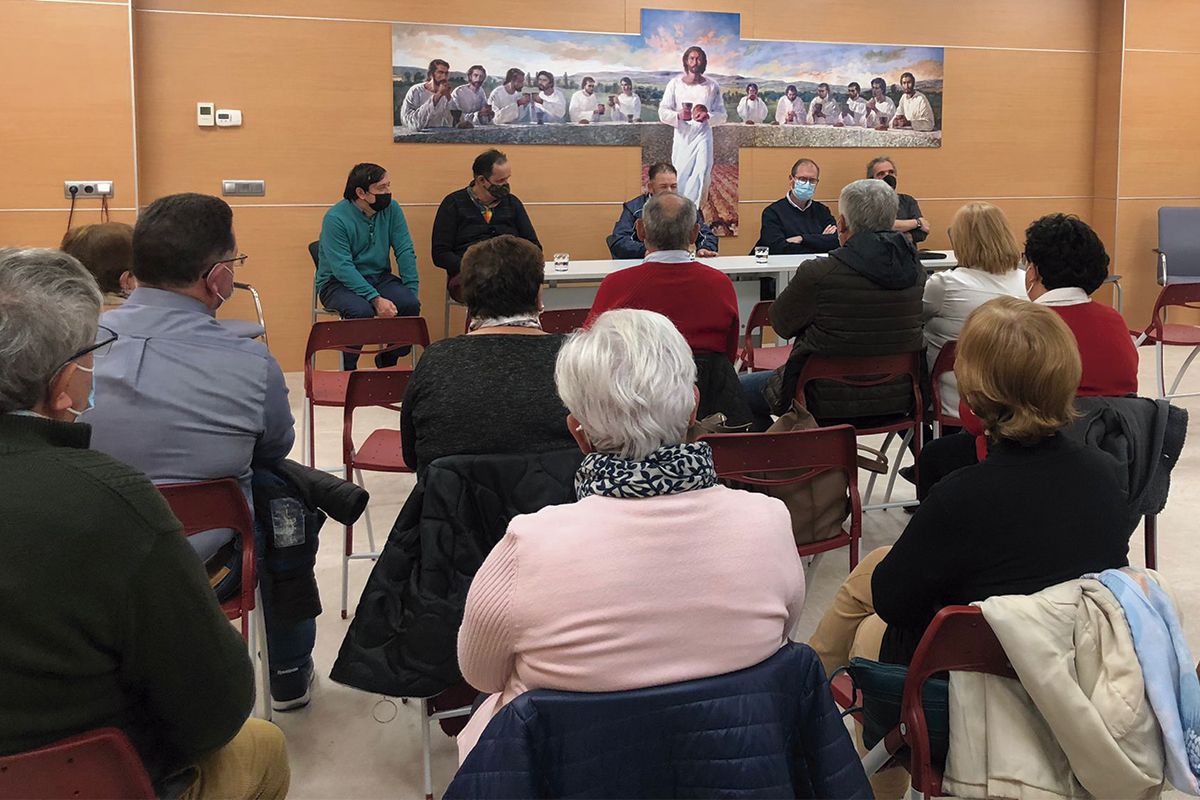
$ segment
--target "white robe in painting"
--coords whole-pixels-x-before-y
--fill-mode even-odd
[[[838,120],[848,127],[866,127],[868,114],[866,101],[861,96],[857,99],[848,99],[841,105],[840,119]]]
[[[914,131],[932,131],[935,125],[933,112],[930,103],[923,93],[916,91],[912,96],[902,95],[896,110],[896,115],[903,115],[908,121]]]
[[[641,120],[641,102],[640,98],[636,93],[629,95],[622,93],[616,96],[616,105],[610,108],[610,112],[614,121],[621,122],[627,122],[629,117],[632,116],[635,122]]]
[[[563,121],[567,108],[567,101],[564,92],[555,89],[552,95],[539,91],[538,96],[543,102],[534,104],[534,120],[536,123],[540,111],[544,123],[559,123]]]
[[[462,115],[461,120],[475,124],[481,124],[479,113],[487,102],[487,95],[483,88],[476,89],[469,84],[464,84],[455,88],[451,93],[451,109],[460,111]]]
[[[875,128],[889,126],[896,111],[895,103],[889,97],[885,96],[882,99],[874,101],[875,106],[874,110],[868,109],[867,123],[869,127]]]
[[[807,114],[805,102],[799,95],[793,100],[789,100],[785,95],[779,98],[776,110],[775,119],[779,125],[801,125],[807,123]],[[793,113],[793,121],[787,122],[787,116],[788,112]]]
[[[714,159],[713,126],[726,123],[727,115],[719,86],[713,79],[707,77],[703,83],[687,84],[680,75],[668,83],[659,106],[659,119],[674,128],[674,134],[671,160],[677,171],[679,194],[688,197],[700,208],[706,198],[709,190]],[[678,114],[684,102],[706,106],[711,117],[704,122],[680,120]]]
[[[522,92],[509,93],[503,84],[494,89],[488,99],[488,103],[493,107],[494,119],[495,124],[531,123],[528,106],[518,106],[517,101],[522,97]]]
[[[440,127],[453,127],[451,112],[451,98],[439,96],[427,90],[424,84],[416,84],[409,89],[402,104],[402,120],[405,127],[416,130]]]
[[[574,93],[570,102],[568,122],[577,123],[584,119],[591,123],[600,122],[603,118],[603,113],[597,113],[597,107],[604,102],[594,91],[590,96],[581,89]]]
[[[808,107],[808,123],[815,125],[832,125],[839,121],[841,110],[840,104],[831,96],[823,99],[818,96],[813,98]],[[819,111],[822,116],[817,116]]]
[[[765,121],[768,111],[766,103],[760,97],[756,98],[752,101],[748,96],[744,96],[738,103],[737,111],[740,118],[744,121],[750,121],[756,123],[761,123]]]

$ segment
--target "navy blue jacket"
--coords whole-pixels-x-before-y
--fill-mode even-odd
[[[820,661],[808,645],[789,644],[761,664],[726,675],[632,691],[597,694],[538,690],[521,694],[492,720],[448,787],[445,800],[503,798],[678,798],[705,797],[744,798],[872,798],[872,792],[855,749],[834,704]]]
[[[616,259],[640,259],[645,257],[646,251],[645,244],[636,236],[635,221],[640,219],[645,205],[649,199],[649,195],[643,194],[623,204],[622,213],[607,241],[612,256]],[[702,214],[697,210],[697,222],[701,227],[695,243],[697,250],[704,249],[718,252],[718,239],[704,221]]]
[[[815,200],[810,201],[810,205],[801,212],[786,196],[763,208],[760,236],[755,246],[767,246],[771,254],[800,254],[823,253],[836,249],[839,245],[838,234],[824,234],[823,230],[828,226],[835,224],[835,219],[827,206]],[[804,242],[797,244],[785,240],[798,235],[803,236]]]

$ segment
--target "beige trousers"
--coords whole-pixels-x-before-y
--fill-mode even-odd
[[[281,800],[286,797],[290,781],[290,771],[284,735],[278,727],[268,721],[252,718],[247,720],[238,734],[223,747],[201,758],[197,765],[199,775],[190,788],[182,794],[181,800]]]
[[[876,549],[862,559],[836,593],[833,604],[823,617],[809,643],[819,656],[827,674],[849,663],[850,658],[859,657],[874,660],[878,659],[886,624],[874,611],[871,588],[871,580],[874,569],[890,550],[890,546]],[[899,798],[904,796],[909,783],[906,769],[889,767],[869,777],[876,798]],[[865,755],[866,751],[859,726],[855,724],[854,739],[859,755]]]

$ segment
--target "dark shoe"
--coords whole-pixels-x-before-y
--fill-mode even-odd
[[[270,687],[273,710],[283,712],[297,710],[308,705],[311,698],[311,685],[314,679],[314,664],[310,657],[305,664],[294,668],[272,671],[270,677]]]
[[[913,465],[901,468],[898,472],[899,476],[911,484],[916,485],[915,465]]]

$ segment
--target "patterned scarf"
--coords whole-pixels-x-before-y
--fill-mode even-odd
[[[473,331],[481,329],[501,326],[526,328],[541,329],[540,315],[534,313],[495,318],[471,318],[468,330]]]
[[[595,494],[615,498],[645,498],[709,488],[717,484],[717,480],[710,446],[704,442],[663,446],[640,461],[628,460],[616,455],[593,452],[584,457],[576,476],[576,492],[579,499]]]

